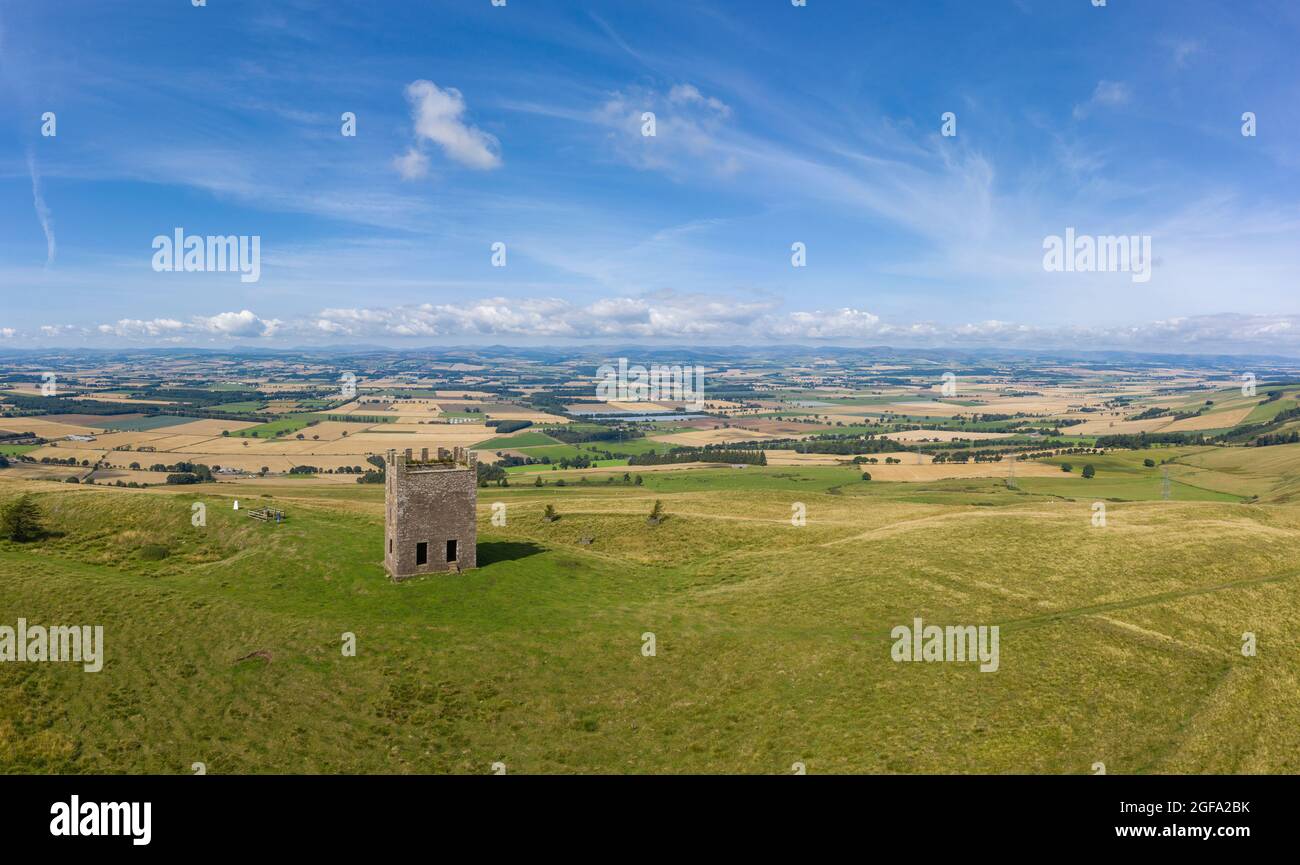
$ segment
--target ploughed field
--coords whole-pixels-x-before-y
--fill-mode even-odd
[[[127,490],[0,477],[0,504],[32,491],[53,534],[31,545],[0,542],[0,624],[102,624],[106,648],[102,672],[86,673],[76,664],[0,663],[0,772],[188,772],[201,761],[209,773],[306,772],[488,773],[497,761],[511,772],[787,772],[799,761],[811,772],[1089,773],[1097,761],[1116,772],[1300,772],[1300,644],[1300,505],[1291,504],[1289,479],[1300,475],[1300,445],[1253,449],[1126,452],[1095,460],[1097,477],[1048,477],[954,479],[903,483],[860,480],[860,468],[786,466],[644,472],[642,485],[603,482],[479,489],[479,570],[391,584],[382,571],[382,486],[310,482]],[[999,669],[982,674],[977,663],[895,663],[890,630],[920,617],[927,625],[999,625]],[[1142,458],[1172,456],[1170,501]],[[290,519],[281,525],[250,520],[248,507],[281,507]],[[645,519],[657,498],[669,517],[653,527]],[[1257,656],[1241,654],[1244,632],[1256,635]],[[191,524],[194,502],[206,505],[206,527]],[[341,652],[345,632],[356,635],[356,657]],[[505,504],[506,526],[490,521],[497,502]],[[806,525],[791,525],[796,503],[806,510]],[[1096,501],[1105,505],[1106,526],[1094,525]],[[561,519],[542,521],[548,503]]]

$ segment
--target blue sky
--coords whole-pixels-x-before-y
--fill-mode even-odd
[[[1300,5],[1285,0],[1229,3],[1188,0],[993,0],[675,2],[522,0],[314,2],[298,0],[69,0],[53,3],[0,1],[0,346],[558,343],[639,339],[670,343],[778,342],[1300,352],[1300,76],[1296,76]],[[155,272],[152,239],[180,228],[191,234],[260,236],[261,279],[243,283],[236,272]],[[1085,235],[1151,236],[1152,274],[1045,272],[1043,239],[1070,229]],[[356,136],[341,135],[342,112],[356,113]],[[794,242],[806,244],[807,267],[791,266]],[[1257,135],[1240,134],[1245,111],[1256,113]],[[940,135],[944,112],[956,114],[956,136]],[[492,267],[492,244],[505,243],[506,267]],[[56,114],[57,135],[41,135],[44,112]],[[655,113],[655,136],[642,135],[645,111]]]

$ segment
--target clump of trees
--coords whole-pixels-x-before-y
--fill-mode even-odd
[[[490,420],[485,423],[486,426],[495,428],[498,433],[509,433],[524,429],[533,425],[533,422],[529,420]]]
[[[25,543],[41,539],[47,534],[42,522],[43,515],[36,501],[28,494],[24,494],[0,510],[0,536],[16,543]]]

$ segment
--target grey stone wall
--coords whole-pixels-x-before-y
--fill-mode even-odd
[[[417,460],[408,452],[389,451],[386,460],[385,567],[395,581],[421,574],[448,571],[447,541],[456,541],[456,565],[459,571],[476,567],[476,523],[477,475],[474,455],[463,448],[456,448],[453,454],[439,448],[438,458],[429,459],[426,451]],[[426,543],[427,562],[417,565],[417,547]]]

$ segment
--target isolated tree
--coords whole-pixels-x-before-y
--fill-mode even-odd
[[[541,477],[539,474],[535,479],[534,486],[539,487],[543,486],[543,482]]]
[[[1090,464],[1086,464],[1083,468],[1082,473],[1082,477],[1086,479],[1091,479],[1095,474],[1095,468]]]
[[[643,484],[643,478],[639,473],[635,478],[635,485],[639,486]]]
[[[543,517],[546,522],[553,522],[559,518],[554,508],[553,504],[546,504]]]
[[[860,478],[864,481],[869,481],[872,479],[870,472],[863,472]]]
[[[1072,472],[1072,465],[1069,463],[1063,463],[1061,466],[1061,470],[1064,472]]]
[[[648,520],[654,523],[661,522],[664,516],[662,501],[657,499],[656,499]]]
[[[1145,458],[1142,464],[1146,467],[1155,467],[1156,464],[1154,460],[1150,458]]]
[[[14,542],[23,543],[37,540],[44,536],[45,530],[41,523],[42,515],[39,507],[29,494],[25,494],[4,507],[0,514],[0,535]]]

